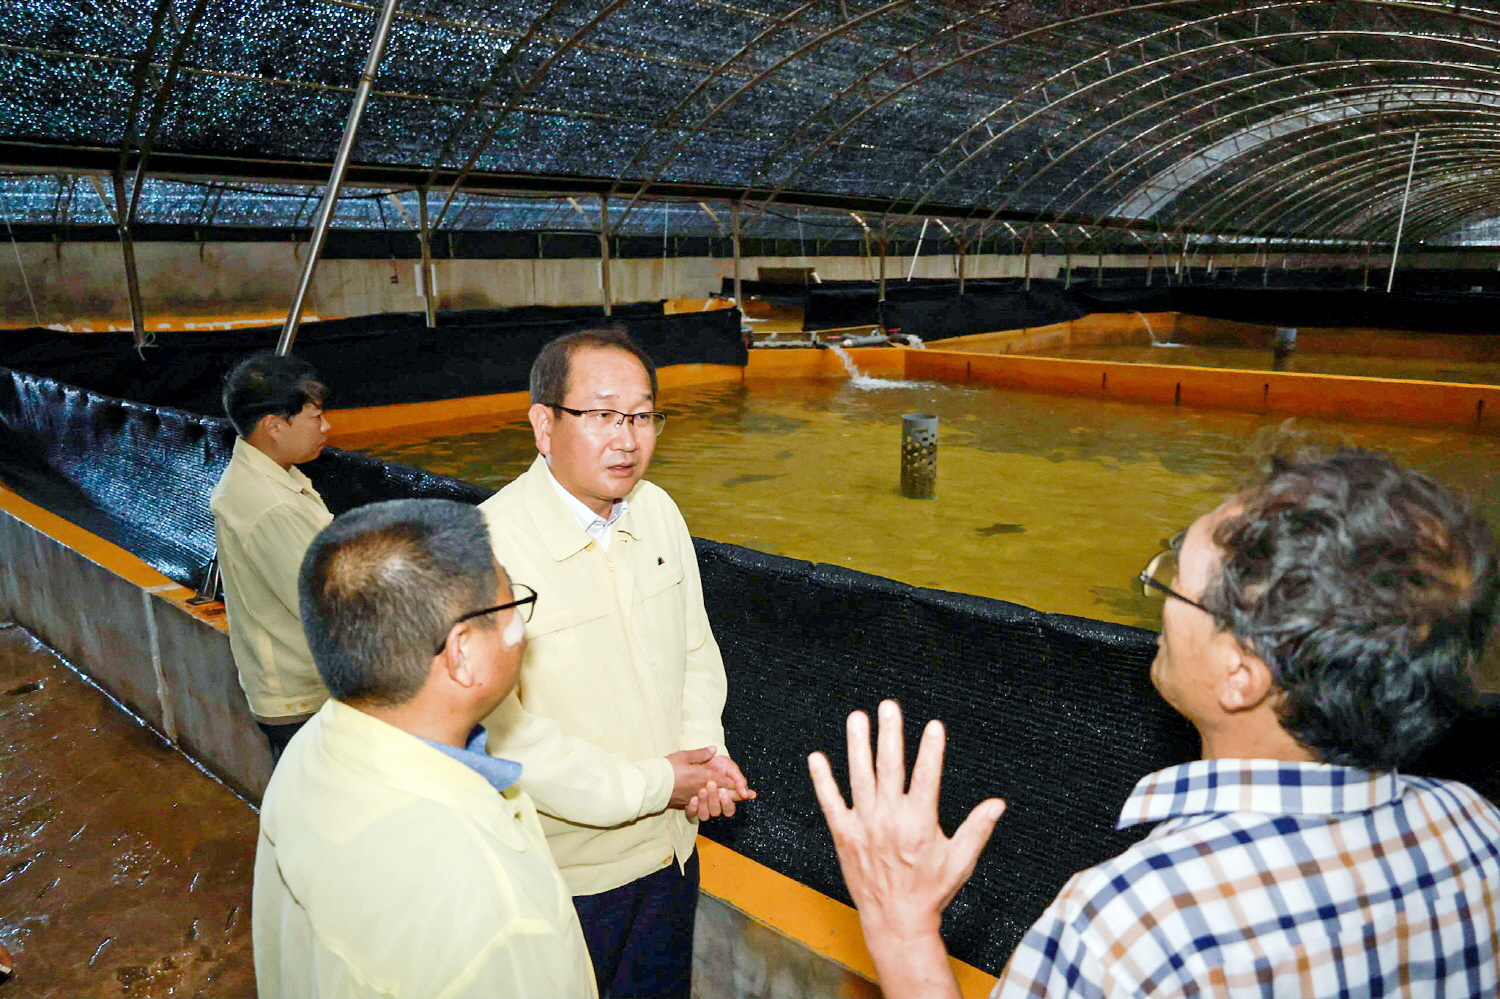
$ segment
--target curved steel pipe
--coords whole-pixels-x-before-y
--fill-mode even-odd
[[[336,205],[356,135],[390,30],[398,0],[385,0],[339,147],[323,200],[315,218],[307,256],[291,306],[275,351],[279,356],[288,354],[296,337],[302,310]]]

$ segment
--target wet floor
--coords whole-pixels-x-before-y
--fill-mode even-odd
[[[0,987],[0,997],[255,996],[249,917],[257,818],[248,804],[202,772],[67,667],[19,627],[0,627],[0,941],[13,955],[16,975]]]

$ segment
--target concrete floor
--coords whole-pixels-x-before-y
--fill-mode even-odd
[[[257,817],[251,807],[121,710],[20,628],[0,624],[0,929],[0,943],[14,955],[15,975],[0,988],[3,997],[150,996],[254,997],[255,990],[249,916]]]

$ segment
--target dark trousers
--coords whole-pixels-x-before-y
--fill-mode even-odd
[[[306,724],[306,720],[297,722],[272,725],[261,723],[256,723],[269,741],[274,765],[279,759],[288,744],[297,731]]]
[[[689,999],[694,928],[699,882],[699,863],[696,851],[681,872],[675,860],[662,870],[615,889],[592,895],[573,896],[593,965],[601,999],[636,997],[643,999]]]

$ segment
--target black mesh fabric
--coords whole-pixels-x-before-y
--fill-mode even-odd
[[[761,796],[732,819],[711,821],[703,831],[736,851],[829,895],[849,901],[806,771],[807,752],[825,750],[845,787],[844,718],[854,708],[873,710],[882,697],[896,697],[904,707],[910,758],[926,719],[941,718],[950,730],[940,818],[950,833],[974,804],[989,796],[1006,797],[1010,807],[970,881],[944,916],[944,935],[956,956],[997,973],[1022,935],[1072,872],[1119,852],[1146,830],[1113,831],[1117,811],[1135,782],[1151,770],[1193,758],[1197,747],[1192,730],[1153,693],[1148,676],[1154,636],[1147,631],[1081,618],[1045,614],[1001,601],[914,587],[845,569],[773,556],[717,542],[697,540],[706,607],[725,660],[730,689],[724,717],[728,746]],[[229,457],[232,437],[224,422],[175,410],[114,399],[31,374],[0,369],[0,479],[24,497],[121,546],[174,579],[192,583],[213,551],[208,495]],[[433,496],[478,503],[489,491],[462,481],[330,448],[305,468],[334,513],[380,499]],[[1414,769],[1464,781],[1500,801],[1500,699],[1493,698]]]
[[[880,307],[882,326],[931,341],[983,332],[1042,326],[1082,317],[1088,312],[1060,289],[1034,282],[1031,290],[1001,290],[982,287],[964,294],[935,297],[888,298]]]
[[[1020,937],[1072,873],[1117,853],[1145,833],[1113,831],[1119,808],[1139,776],[1195,757],[1197,742],[1192,730],[1153,693],[1147,673],[1155,646],[1153,633],[1091,620],[1045,614],[999,601],[914,587],[838,567],[808,563],[701,540],[698,545],[706,604],[727,663],[732,663],[725,740],[761,796],[732,821],[707,823],[704,834],[833,897],[849,901],[806,770],[806,755],[815,748],[826,752],[846,789],[844,721],[851,709],[873,711],[881,698],[894,697],[903,705],[909,759],[928,718],[943,718],[949,729],[948,767],[943,782],[941,820],[950,833],[977,802],[996,795],[1010,802],[999,831],[944,918],[945,937],[957,957],[996,972]]]
[[[1320,288],[1310,283],[1317,276],[1294,271],[1302,280],[1297,287],[1259,287],[1260,278],[1231,283],[1228,272],[1214,272],[1222,279],[1205,283],[1167,285],[1161,273],[1153,287],[1144,285],[1144,270],[1124,272],[1125,278],[1107,276],[1103,286],[1097,285],[1080,269],[1069,288],[1061,281],[1034,279],[1028,284],[1016,278],[970,280],[960,297],[956,281],[888,279],[886,303],[879,303],[878,283],[866,281],[830,282],[814,285],[743,282],[743,294],[804,307],[804,329],[811,331],[880,324],[930,340],[1061,323],[1092,313],[1169,311],[1239,322],[1300,327],[1393,329],[1437,333],[1500,334],[1494,315],[1500,294],[1443,292],[1390,294],[1346,288]],[[1447,283],[1468,280],[1468,272],[1456,272]],[[1439,280],[1432,287],[1447,287]]]
[[[231,457],[234,435],[226,421],[177,410],[115,399],[32,374],[0,369],[0,478],[19,495],[128,550],[171,579],[196,586],[215,550],[210,494]],[[317,460],[301,465],[334,514],[380,499],[442,497],[477,503],[489,494],[483,488],[357,453],[328,448]]]
[[[708,363],[744,366],[747,357],[737,309],[662,315],[660,302],[624,307],[607,321],[596,307],[514,309],[443,314],[437,329],[426,329],[420,314],[386,314],[303,324],[294,351],[312,363],[331,390],[330,406],[351,407],[437,400],[524,390],[531,361],[545,342],[566,332],[604,325],[624,326],[657,364]],[[220,395],[224,374],[246,354],[275,347],[280,328],[267,327],[219,332],[157,333],[156,344],[138,356],[130,333],[60,333],[49,328],[0,331],[0,365],[44,375],[103,394],[215,416],[222,415]]]

